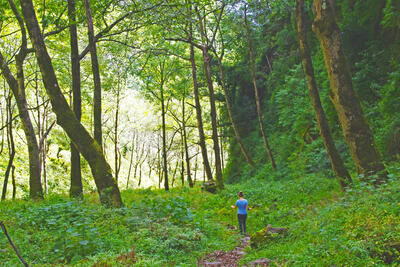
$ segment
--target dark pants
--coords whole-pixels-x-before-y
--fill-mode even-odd
[[[239,226],[241,234],[246,234],[246,222],[247,214],[237,214],[238,219],[239,223]]]

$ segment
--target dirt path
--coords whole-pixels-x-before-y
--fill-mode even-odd
[[[210,267],[212,266],[217,267],[239,267],[238,263],[244,255],[245,253],[244,249],[249,245],[250,241],[250,237],[245,237],[240,240],[240,246],[231,251],[227,252],[218,250],[213,252],[212,254],[207,255],[204,259],[199,261],[199,266]],[[254,266],[269,266],[270,261],[267,259],[260,259],[249,263],[247,266],[251,267]]]

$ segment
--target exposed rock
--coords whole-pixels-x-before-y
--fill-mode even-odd
[[[264,258],[260,258],[262,259],[258,259],[254,261],[248,263],[248,266],[251,267],[268,267],[270,264],[271,260]]]
[[[219,267],[223,267],[222,262],[206,262],[204,266],[212,266]]]
[[[288,228],[272,227],[269,223],[266,227],[261,230],[256,232],[251,235],[251,247],[257,248],[257,247],[266,242],[273,239],[279,234],[281,234],[288,231],[290,229]]]
[[[213,180],[206,182],[201,186],[202,190],[204,190],[211,193],[215,194],[217,191],[217,186],[215,181]]]

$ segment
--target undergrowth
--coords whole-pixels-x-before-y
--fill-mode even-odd
[[[84,201],[71,200],[61,196],[53,196],[45,201],[38,203],[28,201],[4,202],[0,204],[0,220],[4,221],[10,235],[26,261],[33,266],[169,266],[195,266],[201,256],[216,249],[225,248],[233,248],[236,243],[233,232],[220,225],[215,210],[207,210],[207,201],[216,196],[201,192],[200,188],[189,189],[174,189],[169,192],[164,192],[160,190],[131,190],[123,192],[125,207],[116,209],[111,209],[100,206],[95,196],[90,197]],[[18,266],[19,261],[3,233],[0,235],[0,266]]]
[[[51,196],[45,201],[37,203],[23,200],[0,203],[0,220],[4,221],[11,237],[26,261],[35,266],[196,266],[198,260],[214,250],[232,250],[238,243],[237,231],[231,230],[237,223],[235,212],[229,206],[234,203],[238,191],[244,191],[252,209],[248,217],[248,232],[253,233],[268,225],[291,228],[288,233],[267,241],[257,248],[247,248],[242,264],[263,257],[271,259],[274,266],[383,266],[400,264],[400,195],[399,166],[391,166],[389,182],[377,188],[360,182],[345,193],[341,192],[335,179],[316,174],[285,179],[272,175],[267,176],[259,175],[236,184],[227,186],[225,190],[216,196],[202,191],[198,188],[175,188],[168,192],[160,190],[130,190],[123,192],[125,207],[117,209],[110,209],[100,206],[95,195],[88,196],[84,201],[72,200],[62,196]],[[2,233],[0,239],[0,266],[18,266],[19,261],[5,237]]]

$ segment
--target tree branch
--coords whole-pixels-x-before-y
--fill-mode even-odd
[[[13,243],[9,235],[8,234],[8,233],[4,224],[3,221],[0,221],[0,226],[3,232],[6,236],[17,255],[25,267],[30,267],[24,260],[20,254],[18,250],[14,244]]]

